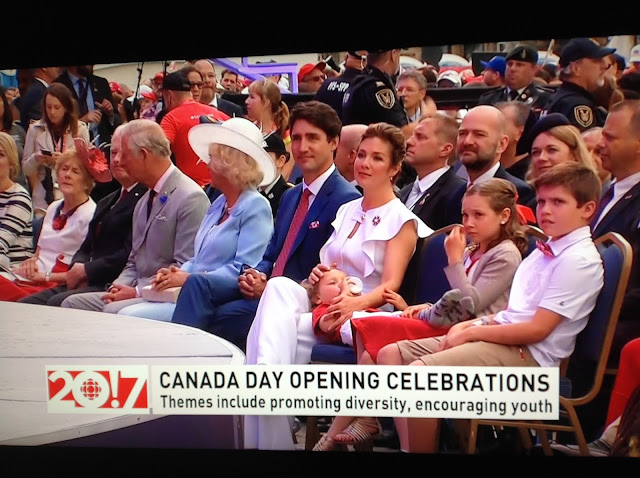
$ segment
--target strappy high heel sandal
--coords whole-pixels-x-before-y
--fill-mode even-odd
[[[377,418],[367,417],[358,417],[351,422],[345,429],[334,437],[335,442],[347,445],[349,444],[354,445],[379,437],[382,433],[382,427]]]
[[[337,442],[332,438],[325,433],[316,444],[311,451],[347,451],[346,446],[342,444]]]

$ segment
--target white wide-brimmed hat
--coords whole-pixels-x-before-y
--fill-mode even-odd
[[[271,184],[276,178],[276,167],[270,155],[263,149],[266,144],[259,128],[249,120],[243,118],[235,117],[220,123],[203,123],[192,127],[189,131],[188,136],[189,144],[200,160],[208,164],[210,160],[209,149],[210,144],[222,144],[240,150],[255,160],[263,174],[263,179],[259,186],[265,186]]]

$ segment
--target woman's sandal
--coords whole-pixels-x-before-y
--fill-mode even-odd
[[[316,444],[311,451],[348,451],[345,445],[337,442],[332,438],[325,433]]]
[[[364,417],[360,417],[355,419],[341,432],[335,436],[333,440],[338,443],[345,444],[357,444],[379,437],[382,433],[382,428],[380,423],[376,418]]]

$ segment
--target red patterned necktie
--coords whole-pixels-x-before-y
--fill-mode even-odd
[[[302,196],[293,217],[291,224],[280,253],[274,265],[271,277],[277,277],[283,275],[284,268],[290,254],[293,245],[298,234],[300,228],[308,210],[309,204],[310,191],[308,188],[303,191]]]
[[[553,258],[555,255],[552,250],[548,244],[548,243],[540,241],[536,241],[536,246],[545,256]]]

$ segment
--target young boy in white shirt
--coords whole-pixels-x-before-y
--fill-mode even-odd
[[[550,239],[535,250],[521,263],[514,277],[507,308],[494,315],[454,325],[445,336],[416,340],[407,340],[386,346],[378,353],[378,364],[387,365],[395,364],[465,366],[532,366],[555,367],[573,352],[577,335],[584,329],[602,286],[604,272],[601,258],[592,240],[589,224],[595,212],[601,191],[600,181],[594,171],[574,162],[554,166],[535,181],[538,224]],[[402,450],[413,452],[436,452],[438,419],[413,419],[395,418]]]

